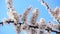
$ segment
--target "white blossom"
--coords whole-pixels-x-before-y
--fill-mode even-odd
[[[38,12],[38,9],[35,9],[33,12],[31,19],[30,23],[31,21],[31,24],[35,24],[37,20],[39,10]]]
[[[40,31],[39,34],[44,34],[44,31],[46,26],[45,19],[43,18],[41,18],[39,24],[40,22],[39,27]]]
[[[23,17],[22,18],[25,23],[26,23],[28,15],[32,9],[32,6],[31,6],[27,8],[23,14]]]

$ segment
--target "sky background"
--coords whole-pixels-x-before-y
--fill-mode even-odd
[[[58,23],[52,19],[54,18],[50,16],[52,15],[49,14],[47,9],[43,6],[41,4],[39,0],[14,0],[14,4],[15,10],[16,10],[18,14],[23,14],[25,9],[29,7],[30,6],[34,7],[33,8],[32,11],[36,8],[40,9],[39,10],[38,22],[40,19],[41,18],[45,18],[47,24],[49,22],[47,21],[52,21],[56,24]],[[5,24],[3,25],[4,26],[0,25],[0,34],[16,34],[14,28],[13,24]],[[3,18],[8,18],[7,13],[8,10],[7,9],[6,5],[5,0],[0,0],[0,22],[1,22]],[[52,8],[53,9],[56,7],[60,7],[60,0],[45,0],[45,2],[47,2]],[[24,34],[24,32],[21,32],[21,34]],[[54,32],[53,34],[55,34]],[[32,14],[31,13],[31,15],[32,15]]]

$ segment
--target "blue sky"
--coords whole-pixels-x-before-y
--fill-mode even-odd
[[[53,21],[53,19],[50,15],[45,7],[40,4],[39,0],[14,0],[14,6],[18,14],[23,14],[24,10],[30,6],[30,4],[33,8],[32,12],[35,8],[38,8],[39,10],[38,22],[40,19],[41,18],[45,18],[47,24],[49,22],[47,21],[52,21],[56,24],[58,22]],[[8,25],[9,24],[4,24],[4,26],[1,26],[0,24],[0,34],[15,34],[14,27],[12,24]],[[7,14],[7,10],[8,11],[6,7],[5,0],[0,0],[0,23],[4,17],[8,18]],[[60,7],[60,3],[59,5],[60,1],[60,0],[45,0],[47,3],[48,1],[48,3],[53,9],[57,6]],[[23,32],[20,34],[25,34]],[[54,32],[53,34],[55,34]],[[32,15],[32,14],[31,13],[31,15]]]

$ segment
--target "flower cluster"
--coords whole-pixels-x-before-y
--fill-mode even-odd
[[[13,23],[14,27],[15,27],[16,34],[20,34],[21,31],[23,30],[26,31],[27,34],[53,34],[51,32],[56,32],[57,34],[60,34],[60,8],[58,7],[55,8],[54,10],[52,8],[50,8],[50,6],[48,5],[49,4],[43,1],[43,0],[40,0],[41,4],[47,8],[52,17],[53,16],[54,18],[58,22],[58,25],[55,24],[51,21],[48,22],[48,25],[45,20],[44,18],[41,18],[39,22],[37,22],[37,19],[39,14],[39,10],[36,8],[36,9],[34,9],[34,11],[32,12],[32,16],[29,22],[28,22],[28,17],[29,15],[28,15],[31,11],[32,10],[32,6],[29,7],[25,10],[25,12],[23,13],[23,15],[20,15],[15,10],[14,6],[13,6],[13,0],[6,0],[6,5],[7,5],[8,11],[7,13],[9,18],[5,18],[5,19],[3,19],[3,22],[0,23],[1,24],[4,25],[4,23],[8,23],[8,24]],[[54,30],[54,29],[57,29],[57,30]],[[29,25],[28,23],[30,23]],[[46,33],[47,30],[47,33]],[[55,28],[53,29],[53,28]]]

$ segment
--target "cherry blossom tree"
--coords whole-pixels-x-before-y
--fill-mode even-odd
[[[48,11],[51,16],[53,16],[53,17],[58,23],[59,24],[55,24],[51,21],[50,20],[47,24],[44,18],[41,18],[40,21],[37,22],[38,17],[39,13],[39,9],[38,8],[34,9],[33,13],[31,10],[32,10],[32,6],[29,6],[25,11],[23,14],[18,14],[14,7],[13,2],[13,0],[6,0],[6,3],[8,11],[7,12],[8,18],[5,18],[1,21],[3,22],[0,22],[0,24],[2,24],[3,27],[4,25],[4,23],[8,23],[8,24],[12,23],[14,26],[14,28],[16,32],[16,34],[20,34],[23,29],[26,33],[24,34],[52,34],[52,32],[55,32],[56,34],[60,34],[60,8],[58,7],[57,7],[54,9],[51,8],[48,4],[48,3],[43,0],[40,0],[40,3],[47,8]],[[31,11],[32,13],[31,19],[28,20],[29,14]],[[29,24],[28,25],[28,23],[29,23]],[[57,30],[54,30],[55,29]],[[46,31],[47,31],[47,32],[46,33]]]

